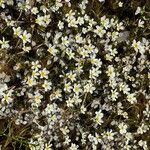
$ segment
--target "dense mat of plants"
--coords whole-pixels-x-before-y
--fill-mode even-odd
[[[0,146],[2,150],[106,150],[150,150],[150,92],[149,88],[150,72],[150,0],[84,0],[0,0]]]

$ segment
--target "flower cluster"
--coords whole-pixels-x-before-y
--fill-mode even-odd
[[[1,19],[0,28],[0,58],[2,59],[0,66],[0,122],[3,119],[11,122],[10,127],[17,129],[23,128],[24,129],[12,136],[9,130],[9,137],[13,141],[12,148],[19,143],[22,148],[27,147],[31,150],[50,150],[55,149],[78,150],[82,149],[89,150],[114,150],[118,149],[127,150],[148,150],[150,141],[149,135],[150,131],[150,100],[149,86],[150,74],[149,70],[150,63],[149,59],[150,53],[150,45],[148,37],[149,33],[148,21],[149,21],[146,5],[133,8],[132,3],[128,2],[118,1],[111,6],[107,6],[107,1],[103,0],[83,0],[79,2],[68,0],[31,0],[8,1],[0,0],[0,21]],[[132,16],[125,14],[127,6],[132,8]],[[121,10],[120,14],[114,13],[117,11],[107,12],[106,8]],[[6,136],[7,129],[0,129],[0,136]],[[3,146],[7,148],[7,141]]]

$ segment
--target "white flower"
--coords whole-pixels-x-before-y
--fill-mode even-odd
[[[63,135],[67,135],[69,132],[69,130],[67,126],[63,127],[65,128],[60,128],[61,132],[62,130]]]
[[[120,7],[124,6],[123,5],[123,2],[119,2],[118,5]]]
[[[90,69],[90,73],[89,78],[92,79],[96,79],[99,75],[101,72],[99,69],[99,68],[92,67],[92,69]]]
[[[66,47],[67,46],[69,45],[69,41],[67,36],[61,38],[62,42],[62,45],[63,43]]]
[[[110,141],[114,140],[114,135],[116,134],[111,131],[113,130],[108,131],[103,133],[102,134],[103,138],[104,138]]]
[[[45,17],[41,16],[38,15],[35,21],[35,22],[41,26],[45,26],[44,18]]]
[[[73,89],[73,91],[76,93],[74,94],[80,95],[78,94],[82,92],[81,85],[80,84],[76,84],[75,82]]]
[[[22,47],[23,51],[28,52],[32,49],[30,48],[32,47],[28,46],[23,45],[23,49]]]
[[[13,27],[14,35],[19,36],[23,33],[22,32],[21,27],[16,27],[18,28]]]
[[[133,137],[132,133],[128,132],[127,132],[125,136],[128,142],[129,141],[133,139]]]
[[[130,89],[127,84],[125,85],[124,85],[123,89],[123,93],[126,94],[128,94],[130,90]]]
[[[26,30],[25,30],[22,35],[19,36],[23,41],[24,44],[28,42],[31,42],[31,34],[29,32],[28,34]]]
[[[38,79],[39,74],[35,69],[34,71],[33,69],[32,74],[31,76],[36,79]]]
[[[80,109],[82,114],[86,114],[84,113],[88,110],[82,105]]]
[[[84,23],[84,18],[82,17],[78,17],[77,22],[79,25],[85,24]]]
[[[136,103],[137,101],[134,93],[127,95],[127,100],[132,104]]]
[[[83,43],[83,39],[81,35],[82,34],[77,34],[75,37],[77,43]]]
[[[28,77],[27,81],[25,82],[30,86],[36,85],[36,82],[34,78],[32,77]]]
[[[13,99],[11,98],[11,94],[9,93],[8,94],[4,94],[1,96],[3,96],[2,100],[3,104],[5,101],[8,105],[9,104],[11,103]]]
[[[137,132],[138,134],[142,134],[147,132],[148,129],[149,131],[149,127],[143,123],[142,124],[142,125],[138,127]]]
[[[58,27],[61,31],[64,27],[64,23],[60,21],[58,23]]]
[[[42,85],[42,86],[45,90],[46,92],[52,89],[51,85],[52,87],[52,83],[47,81],[46,79],[43,84]]]
[[[68,138],[70,137],[68,136],[65,137],[65,142],[62,142],[66,145],[70,145],[68,144],[72,141]]]
[[[114,141],[114,135],[115,135],[112,131],[112,130],[108,131],[106,133],[107,136],[107,139],[112,141],[113,139]]]
[[[51,19],[50,20],[50,15],[46,15],[43,17],[43,21],[44,20],[46,25],[48,25],[50,23]]]
[[[141,13],[141,8],[139,7],[137,7],[137,9],[135,13],[135,15],[136,15],[140,13]]]
[[[68,107],[73,107],[74,106],[73,103],[74,103],[73,99],[69,98],[66,102]]]
[[[107,29],[110,27],[109,19],[107,18],[105,17],[107,16],[103,16],[102,18],[101,16],[101,23],[104,28]],[[105,32],[104,30],[103,32]]]
[[[138,22],[138,27],[144,28],[144,21],[141,20],[141,18]]]
[[[57,56],[55,55],[59,52],[58,51],[55,47],[56,46],[51,46],[53,45],[49,44],[48,49],[47,51],[54,56]]]
[[[72,88],[72,87],[70,82],[66,83],[65,82],[64,91],[65,91],[70,93]]]
[[[141,47],[141,42],[140,41],[136,42],[136,40],[133,40],[132,46],[137,53],[138,51]]]
[[[4,37],[2,38],[4,39],[0,40],[1,47],[2,49],[6,49],[9,48],[9,43],[8,45],[9,41],[6,41]]]
[[[108,69],[106,72],[107,74],[110,78],[114,78],[115,77],[115,73],[114,68],[111,64],[110,66],[109,64]]]
[[[33,98],[36,104],[42,103],[41,102],[42,97],[43,99],[43,95],[41,95],[38,91],[36,92],[35,93],[35,94]]]
[[[120,134],[125,134],[127,131],[127,125],[126,124],[122,122],[122,123],[119,124],[118,127],[120,131]]]
[[[36,70],[34,71],[38,71],[41,67],[41,64],[40,66],[38,59],[37,61],[31,63],[32,65],[32,67],[31,68]]]
[[[144,150],[148,150],[147,143],[147,141],[140,140],[138,143],[140,147],[141,146]]]
[[[100,68],[102,64],[102,63],[101,59],[94,58],[97,56],[92,55],[94,56],[91,56],[90,60],[91,59],[90,61],[92,62],[90,63]]]
[[[0,83],[1,81],[5,82],[9,82],[10,80],[10,76],[6,74],[3,72],[1,73],[0,74]]]
[[[33,7],[31,10],[31,12],[35,15],[39,12],[37,7]]]
[[[72,82],[76,80],[76,74],[71,71],[72,72],[67,73],[66,75]]]
[[[0,96],[4,94],[4,91],[8,90],[8,88],[7,84],[1,84],[0,82]]]
[[[59,89],[57,89],[54,93],[56,99],[61,98],[62,95],[61,94],[62,91]]]
[[[0,7],[5,8],[5,1],[4,0],[0,0]]]
[[[78,104],[82,102],[82,99],[78,97],[80,96],[78,95],[74,95],[72,99],[74,102],[74,103],[78,105]]]
[[[112,101],[116,101],[116,99],[117,99],[119,94],[116,89],[115,90],[111,90],[111,92],[112,96],[111,94]]]
[[[77,150],[78,149],[78,145],[71,143],[71,148],[70,146],[69,150]]]
[[[102,26],[98,26],[97,24],[95,31],[94,29],[95,34],[96,32],[98,36],[99,35],[100,38],[104,37],[103,36],[106,32],[106,31]]]
[[[45,67],[43,70],[39,71],[40,75],[40,78],[44,78],[48,79],[49,70],[48,72],[48,69],[47,71]]]
[[[95,115],[95,120],[97,124],[101,125],[103,122],[102,117],[103,119],[104,115],[100,109],[99,111],[95,112],[96,116]]]
[[[47,144],[46,142],[44,150],[52,150],[52,147],[51,149],[52,145],[53,144]]]
[[[88,57],[89,55],[87,50],[83,49],[80,51],[80,55],[84,58]]]
[[[92,94],[95,89],[96,89],[93,84],[89,81],[89,83],[87,83],[84,87],[84,92],[87,92],[88,94],[88,92]]]

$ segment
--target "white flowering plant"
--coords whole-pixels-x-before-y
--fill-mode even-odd
[[[22,149],[31,150],[150,150],[150,145],[150,66],[150,5],[149,0],[138,1],[134,0],[63,0],[0,0],[0,145],[2,150],[24,150]]]

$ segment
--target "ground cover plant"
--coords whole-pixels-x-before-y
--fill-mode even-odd
[[[150,1],[148,0],[48,0],[0,0],[0,149],[5,150],[150,150],[150,92],[149,88],[150,72]]]

